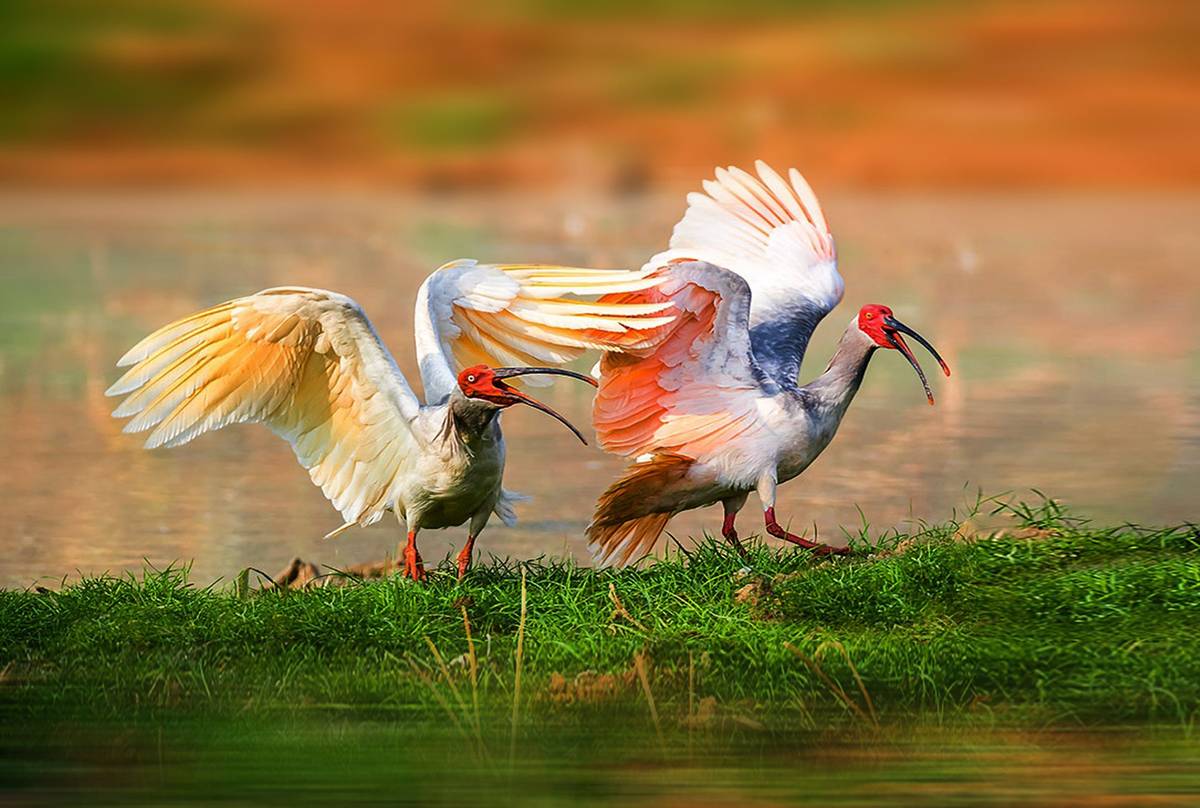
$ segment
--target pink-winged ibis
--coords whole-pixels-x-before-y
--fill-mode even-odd
[[[690,193],[686,213],[674,229],[669,247],[644,266],[663,282],[636,292],[604,297],[603,301],[630,304],[672,301],[677,319],[661,327],[651,348],[602,356],[593,420],[601,446],[634,461],[600,497],[586,535],[597,559],[622,563],[649,552],[674,513],[719,503],[725,508],[721,535],[745,557],[734,519],[752,491],[761,499],[767,533],[822,554],[848,552],[792,534],[776,521],[776,486],[801,474],[832,440],[877,348],[898,350],[914,368],[932,405],[934,396],[905,338],[911,337],[931,352],[948,376],[949,368],[929,343],[882,305],[864,305],[849,323],[826,370],[807,385],[797,382],[801,361],[814,328],[840,301],[845,287],[837,269],[834,242],[813,191],[795,168],[786,180],[760,160],[756,177],[737,168],[719,169],[701,193]]]

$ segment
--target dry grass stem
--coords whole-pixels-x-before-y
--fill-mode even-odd
[[[481,736],[481,723],[479,706],[478,683],[478,661],[472,635],[469,617],[465,605],[460,605],[468,647],[468,660],[471,679],[472,703],[474,714],[474,721],[477,735]]]
[[[520,705],[524,646],[524,637],[527,614],[527,576],[526,569],[522,566],[521,579],[520,614],[516,654],[510,740],[510,766],[515,762],[516,744]]]
[[[647,628],[639,621],[630,614],[621,601],[615,589],[615,585],[611,582],[609,584],[609,595],[610,599],[614,605],[614,610],[610,619],[621,617],[643,632],[648,633]]]
[[[853,699],[846,692],[843,688],[828,676],[817,660],[809,657],[802,650],[786,641],[783,646],[800,659],[812,673],[818,677],[843,704],[864,722],[879,730],[879,725],[874,715],[873,706],[870,715]]]
[[[644,652],[640,651],[634,655],[634,663],[649,709],[660,748],[665,751],[665,744],[655,701],[649,683],[644,657]]]
[[[409,658],[408,662],[414,673],[427,687],[456,729],[465,738],[470,738],[470,734],[462,724],[452,706],[440,691],[437,686],[424,670],[414,661]]]

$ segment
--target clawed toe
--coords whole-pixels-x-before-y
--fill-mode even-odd
[[[412,554],[405,552],[403,577],[411,579],[415,581],[425,581],[427,576],[422,560],[419,555]]]

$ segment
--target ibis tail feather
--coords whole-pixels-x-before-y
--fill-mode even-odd
[[[671,504],[675,498],[663,495],[678,489],[683,484],[694,462],[691,458],[676,454],[662,453],[630,466],[599,498],[593,518],[586,532],[590,549],[598,562],[622,565],[651,551],[675,511]]]

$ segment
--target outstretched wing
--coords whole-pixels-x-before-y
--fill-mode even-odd
[[[378,520],[394,499],[391,490],[400,467],[418,443],[409,425],[420,409],[418,400],[360,307],[350,298],[324,290],[295,287],[271,289],[223,303],[171,323],[142,340],[117,362],[128,369],[106,394],[127,396],[112,414],[132,418],[125,426],[126,433],[150,430],[146,448],[181,445],[204,433],[233,423],[261,422],[290,442],[296,457],[348,523],[368,524]]]
[[[776,389],[757,363],[749,332],[750,290],[745,280],[731,272],[702,261],[670,263],[655,270],[659,286],[614,298],[613,302],[631,303],[670,300],[676,308],[676,319],[667,327],[669,332],[648,350],[606,355],[601,359],[601,378],[593,409],[593,420],[602,448],[617,454],[634,457],[644,454],[669,453],[698,461],[738,437],[766,429],[756,404],[766,391]]]
[[[467,259],[448,263],[430,275],[420,288],[416,305],[416,340],[426,401],[432,404],[443,400],[454,389],[458,370],[476,364],[510,366],[569,364],[588,350],[617,351],[648,347],[672,318],[669,301],[619,303],[596,300],[599,296],[643,290],[656,285],[649,269],[630,271],[530,265],[491,265]],[[525,383],[538,384],[536,377],[529,377]]]
[[[689,193],[687,212],[673,230],[669,249],[650,260],[655,265],[682,258],[702,260],[732,271],[744,278],[751,288],[750,337],[755,355],[763,370],[784,388],[794,388],[808,341],[818,322],[840,302],[845,287],[836,267],[836,255],[833,239],[814,193],[799,172],[791,168],[788,182],[761,160],[756,163],[758,178],[736,167],[716,170],[716,179],[703,182],[704,193]]]

